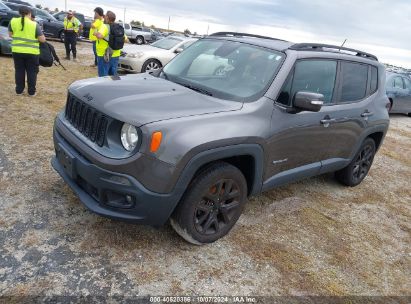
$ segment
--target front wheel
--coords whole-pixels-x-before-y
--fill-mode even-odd
[[[59,35],[59,38],[61,42],[64,42],[65,38],[65,34],[64,31],[61,31]]]
[[[139,46],[140,45],[144,44],[144,38],[140,36],[136,37],[136,42]]]
[[[351,163],[346,167],[341,170],[336,172],[336,177],[339,182],[347,186],[354,187],[361,183],[368,173],[371,167],[376,152],[375,141],[371,138],[367,138],[363,143],[359,151],[356,155]]]
[[[247,183],[241,171],[237,168],[229,164],[223,162],[219,162],[212,165],[200,173],[190,184],[190,186],[171,217],[170,222],[175,231],[187,241],[193,244],[200,245],[214,242],[228,233],[240,217],[242,211],[247,199]]]

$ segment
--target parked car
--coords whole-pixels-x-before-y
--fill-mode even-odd
[[[19,17],[20,16],[19,13],[13,10],[6,5],[5,4],[4,2],[0,1],[0,26],[6,27],[8,26],[11,19],[15,17]]]
[[[33,6],[29,3],[24,1],[16,0],[5,0],[5,2],[8,2],[17,4],[24,5],[30,7],[31,7]]]
[[[376,152],[382,144],[389,125],[388,100],[385,90],[385,68],[374,55],[338,46],[306,43],[298,44],[266,37],[235,33],[216,33],[193,44],[163,68],[151,73],[80,80],[69,86],[66,108],[56,117],[54,128],[54,143],[56,155],[52,160],[52,165],[88,208],[103,216],[156,226],[162,225],[169,219],[176,232],[189,242],[196,244],[210,243],[226,235],[238,220],[249,197],[293,181],[329,172],[336,172],[336,179],[346,186],[357,186],[364,180],[370,169]],[[208,59],[211,65],[215,59],[227,62],[233,67],[229,72],[218,74],[187,73],[200,55]]]
[[[41,26],[45,36],[60,39],[62,42],[64,39],[64,26],[63,22],[59,21],[55,18],[51,14],[44,10],[33,7],[29,8],[32,10],[35,16],[36,20]],[[18,11],[22,5],[9,2],[5,4],[10,8],[14,10]]]
[[[9,28],[0,26],[0,55],[10,55],[12,54],[11,47],[12,38],[9,37],[8,29]]]
[[[123,52],[119,60],[119,69],[125,71],[133,73],[142,73],[160,68],[167,64],[174,57],[194,42],[197,40],[189,38],[190,39],[171,36],[155,42],[150,45],[142,45],[138,46],[134,45],[126,45],[123,50]]]
[[[90,18],[86,18],[83,14],[77,12],[73,14],[80,22],[81,24],[80,35],[79,39],[88,39],[91,26],[93,20],[90,21]],[[64,26],[64,20],[67,15],[67,12],[61,11],[52,15],[58,20],[62,22],[63,22],[63,28]]]
[[[127,36],[130,41],[130,42],[135,43],[139,45],[144,44],[153,40],[150,30],[149,32],[140,30],[137,28],[132,26],[131,24],[126,23],[122,26],[124,26],[126,36]]]
[[[162,39],[166,36],[162,36],[164,35],[160,32],[156,30],[150,29],[150,30],[152,37],[152,42],[154,42],[158,40]]]
[[[386,87],[387,95],[390,101],[390,113],[404,113],[411,117],[411,78],[403,74],[395,73],[387,73],[386,82]]]

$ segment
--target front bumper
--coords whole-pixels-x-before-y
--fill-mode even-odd
[[[118,69],[120,70],[129,72],[134,73],[140,73],[142,68],[142,64],[139,59],[136,59],[124,57],[120,57],[118,65]]]
[[[148,190],[140,183],[135,178],[128,175],[112,172],[101,168],[91,163],[82,156],[68,143],[63,138],[57,134],[55,137],[55,144],[56,156],[52,158],[51,163],[54,168],[71,188],[87,208],[100,215],[111,218],[143,224],[155,226],[161,226],[166,222],[177,204],[179,199],[178,195],[172,193],[168,194],[159,194]]]

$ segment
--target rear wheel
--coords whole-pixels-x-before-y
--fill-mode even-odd
[[[353,160],[348,166],[341,170],[336,172],[336,177],[339,182],[347,186],[354,187],[361,183],[368,173],[371,167],[376,151],[375,143],[373,139],[367,138],[363,143],[359,151],[356,155]]]
[[[154,59],[149,59],[143,64],[141,72],[143,73],[148,72],[155,70],[157,70],[161,68],[162,66],[160,62],[158,60]]]
[[[247,199],[247,184],[243,175],[239,169],[229,164],[223,162],[219,162],[212,165],[203,171],[193,180],[184,196],[171,217],[170,222],[175,231],[187,241],[193,244],[200,245],[213,242],[226,235],[231,229],[237,221],[241,214]]]

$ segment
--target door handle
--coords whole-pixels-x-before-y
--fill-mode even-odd
[[[374,113],[372,112],[365,112],[361,114],[361,117],[365,117],[363,118],[369,117],[374,115]]]
[[[323,124],[328,124],[336,122],[336,119],[332,119],[330,118],[328,119],[324,119],[320,121],[322,125]]]

